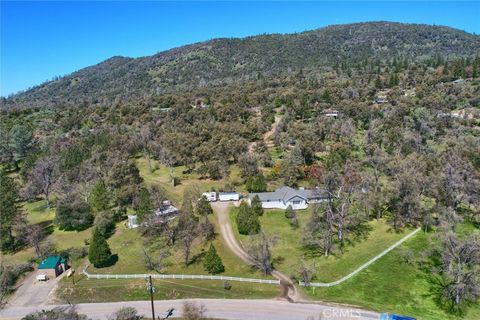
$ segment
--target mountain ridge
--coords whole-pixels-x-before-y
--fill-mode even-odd
[[[2,100],[2,109],[89,104],[111,104],[119,101],[134,102],[140,97],[151,96],[178,91],[185,91],[252,81],[265,77],[281,77],[298,71],[315,72],[330,68],[335,64],[341,63],[358,64],[395,58],[408,59],[427,59],[439,55],[445,57],[470,57],[480,53],[480,36],[449,27],[380,21],[359,23],[332,25],[299,33],[283,34],[266,34],[237,38],[217,38],[174,48],[151,55],[135,58],[119,56],[114,56],[99,63],[79,70],[55,80],[47,82]]]

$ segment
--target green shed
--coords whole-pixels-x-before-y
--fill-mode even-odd
[[[62,273],[68,269],[68,266],[66,260],[60,256],[56,255],[48,256],[48,257],[39,263],[38,267],[39,271],[40,274],[44,274],[50,278],[55,278],[62,274]]]

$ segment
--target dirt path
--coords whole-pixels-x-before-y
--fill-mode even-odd
[[[217,214],[220,227],[220,232],[230,250],[247,264],[252,265],[254,264],[251,258],[240,243],[237,240],[233,231],[228,212],[230,202],[215,202],[211,204]],[[304,300],[303,298],[289,277],[282,273],[274,269],[272,276],[281,281],[282,293],[281,297],[291,302],[296,302]],[[238,203],[234,204],[238,206]]]
[[[274,134],[279,123],[282,118],[280,115],[276,114],[274,123],[272,125],[270,130],[264,133],[262,138],[264,142],[268,145],[268,141],[273,134]],[[256,142],[251,142],[248,146],[248,152],[252,154],[253,154],[254,148],[256,144]]]
[[[8,300],[7,307],[39,306],[46,305],[50,303],[54,292],[58,283],[63,276],[63,275],[55,279],[51,279],[45,282],[41,281],[42,282],[37,281],[36,278],[37,272],[33,271],[28,275],[16,290],[12,297]]]

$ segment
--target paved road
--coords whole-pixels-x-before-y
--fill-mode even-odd
[[[230,250],[248,264],[252,265],[254,264],[251,258],[240,243],[237,240],[233,231],[228,213],[229,205],[233,202],[212,202],[212,206],[216,211],[220,227],[220,232]],[[282,287],[282,296],[292,302],[299,301],[303,301],[304,299],[294,285],[289,277],[274,269],[272,276],[281,281]],[[239,205],[236,201],[235,205]]]
[[[59,281],[63,275],[55,279],[50,280],[45,282],[40,282],[36,280],[37,271],[35,271],[30,273],[16,290],[13,296],[8,301],[7,307],[35,306],[48,304],[50,300]]]
[[[271,300],[247,300],[213,299],[191,299],[190,301],[203,304],[207,310],[207,316],[218,319],[239,320],[299,320],[311,317],[315,319],[355,320],[378,319],[380,314],[342,306],[298,303],[293,304],[285,301]],[[111,314],[123,306],[130,306],[136,308],[140,314],[151,317],[150,301],[130,301],[126,302],[100,303],[77,304],[77,311],[86,315],[94,319],[105,319]],[[3,320],[21,319],[21,317],[38,309],[50,309],[55,307],[55,304],[50,306],[34,307],[14,307],[0,312],[0,318]],[[160,301],[155,301],[156,316],[160,315],[171,307],[175,308],[174,317],[181,316],[182,306],[185,300],[164,300]]]

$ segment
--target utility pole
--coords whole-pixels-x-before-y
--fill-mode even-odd
[[[154,302],[153,297],[153,293],[154,289],[152,283],[152,279],[150,275],[149,277],[148,288],[150,293],[151,303],[152,315],[152,319],[155,320]]]

